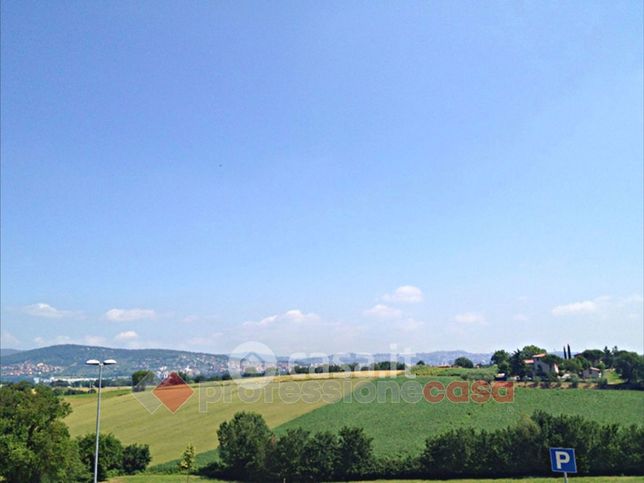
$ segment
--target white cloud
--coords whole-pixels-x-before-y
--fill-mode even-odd
[[[402,317],[402,310],[382,304],[377,304],[369,309],[364,311],[364,315],[371,317],[382,319],[396,319]]]
[[[256,327],[260,328],[273,326],[282,323],[292,323],[301,324],[311,322],[316,322],[320,320],[320,317],[314,313],[305,313],[298,309],[292,309],[280,314],[272,315],[264,318],[259,321],[248,321],[243,324],[246,327]]]
[[[457,323],[467,325],[485,325],[487,321],[483,314],[474,312],[467,312],[459,314],[454,316],[454,319]]]
[[[410,285],[405,285],[397,288],[393,293],[384,295],[383,298],[384,301],[394,303],[404,303],[406,304],[419,303],[423,301],[423,293],[421,289],[417,287]]]
[[[597,312],[599,305],[597,301],[585,300],[587,301],[578,302],[562,305],[557,306],[552,309],[552,314],[557,317],[571,315],[576,315],[589,314]]]
[[[298,309],[294,309],[287,311],[284,315],[284,319],[295,322],[300,322],[315,321],[319,320],[319,316],[314,313],[304,313]]]
[[[150,319],[154,319],[157,315],[155,311],[151,309],[136,308],[130,309],[122,309],[114,308],[107,311],[104,315],[106,319],[113,321],[117,321],[121,322],[126,321],[132,321]]]
[[[603,318],[624,316],[625,312],[636,311],[637,314],[641,309],[642,304],[644,300],[641,295],[634,295],[623,297],[607,295],[602,295],[589,300],[560,305],[553,308],[551,312],[555,317],[570,316],[578,316],[583,315]]]
[[[513,316],[513,320],[515,321],[524,322],[529,320],[529,319],[526,315],[521,313],[518,313]]]
[[[32,316],[36,317],[51,318],[62,318],[71,315],[72,311],[60,310],[48,304],[44,303],[37,303],[35,304],[24,306],[22,311],[26,314]]]
[[[281,313],[268,316],[256,321],[246,321],[239,327],[233,327],[229,330],[224,330],[225,336],[215,341],[219,346],[226,345],[228,351],[240,343],[251,341],[256,341],[265,344],[276,354],[287,355],[293,352],[332,351],[338,352],[347,351],[360,351],[357,342],[363,342],[362,334],[367,328],[360,325],[325,319],[316,313],[306,312],[299,309],[293,309]],[[203,344],[209,340],[194,341]]]
[[[114,337],[114,340],[119,341],[130,341],[134,340],[138,338],[138,334],[135,331],[131,330],[127,330],[129,331],[125,331],[121,332]]]

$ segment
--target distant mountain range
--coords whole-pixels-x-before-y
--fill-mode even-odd
[[[92,377],[96,375],[96,368],[84,365],[87,359],[115,359],[118,363],[108,369],[105,373],[107,377],[129,377],[135,370],[147,369],[160,373],[172,371],[182,371],[207,374],[220,374],[228,370],[229,355],[162,349],[123,349],[69,344],[52,346],[30,350],[3,349],[0,355],[0,375],[3,380],[11,380],[37,377],[46,378],[59,376],[64,377]],[[427,365],[439,365],[450,364],[457,358],[462,356],[467,357],[475,363],[489,363],[491,354],[485,353],[470,353],[463,351],[437,351],[439,352],[417,353],[411,360],[413,364],[421,360]],[[351,363],[358,362],[362,364],[390,360],[390,354],[378,353],[368,357],[363,354],[347,353],[333,355],[333,362]],[[320,358],[309,358],[296,361],[302,365],[317,365],[330,362]],[[286,369],[289,357],[277,357],[277,365],[282,369]],[[399,356],[398,361],[404,361],[404,357]]]
[[[208,374],[223,372],[227,367],[228,356],[193,352],[161,349],[122,349],[69,344],[71,345],[58,345],[35,349],[15,352],[7,355],[3,352],[0,363],[0,375],[4,380],[23,377],[40,377],[63,376],[90,377],[96,375],[96,367],[84,365],[87,359],[115,359],[118,363],[108,369],[105,373],[107,377],[130,376],[135,370],[146,369],[158,372],[191,370]]]
[[[16,353],[21,352],[21,350],[8,348],[0,348],[0,357],[11,355]]]

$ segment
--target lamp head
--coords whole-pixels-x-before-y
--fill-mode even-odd
[[[117,363],[114,359],[106,359],[108,360],[104,360],[103,363],[105,365],[113,365]]]
[[[99,361],[95,359],[89,359],[91,360],[87,360],[85,364],[95,366],[100,365],[100,361]]]

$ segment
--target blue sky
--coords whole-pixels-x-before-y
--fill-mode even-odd
[[[28,348],[66,341],[125,347],[161,347],[226,352],[248,339],[263,342],[280,354],[298,351],[388,351],[392,344],[417,352],[443,349],[490,350],[536,343],[550,349],[613,345],[643,351],[643,50],[641,2],[278,2],[29,2],[10,0],[2,3],[2,265],[2,347]]]

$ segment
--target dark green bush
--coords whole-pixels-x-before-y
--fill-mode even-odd
[[[124,473],[129,474],[133,474],[145,470],[151,460],[151,456],[148,444],[146,445],[133,444],[125,447],[123,451],[122,468]]]
[[[120,441],[112,434],[100,434],[99,441],[98,479],[101,481],[106,480],[110,476],[120,473],[122,469],[123,455],[123,447]],[[89,473],[93,475],[94,469],[95,443],[95,433],[83,436],[78,439],[78,446],[81,459]]]
[[[477,431],[471,428],[462,428],[429,437],[421,454],[416,457],[405,456],[382,458],[374,458],[371,440],[362,429],[344,427],[338,435],[328,432],[311,434],[301,429],[291,430],[277,439],[260,424],[261,416],[244,416],[255,430],[247,428],[238,435],[245,434],[244,442],[257,449],[257,454],[247,461],[248,446],[226,444],[226,456],[222,458],[223,464],[214,464],[202,470],[202,474],[214,477],[269,481],[322,481],[358,479],[427,478],[438,479],[503,476],[514,477],[550,474],[548,447],[571,447],[575,449],[579,474],[600,475],[633,474],[638,475],[644,474],[644,426],[603,425],[579,416],[553,415],[537,410],[530,418],[526,417],[513,426],[493,431]],[[243,461],[253,463],[253,471],[240,476],[240,466]],[[229,432],[231,423],[223,423]],[[233,421],[238,421],[241,416],[237,415]]]

